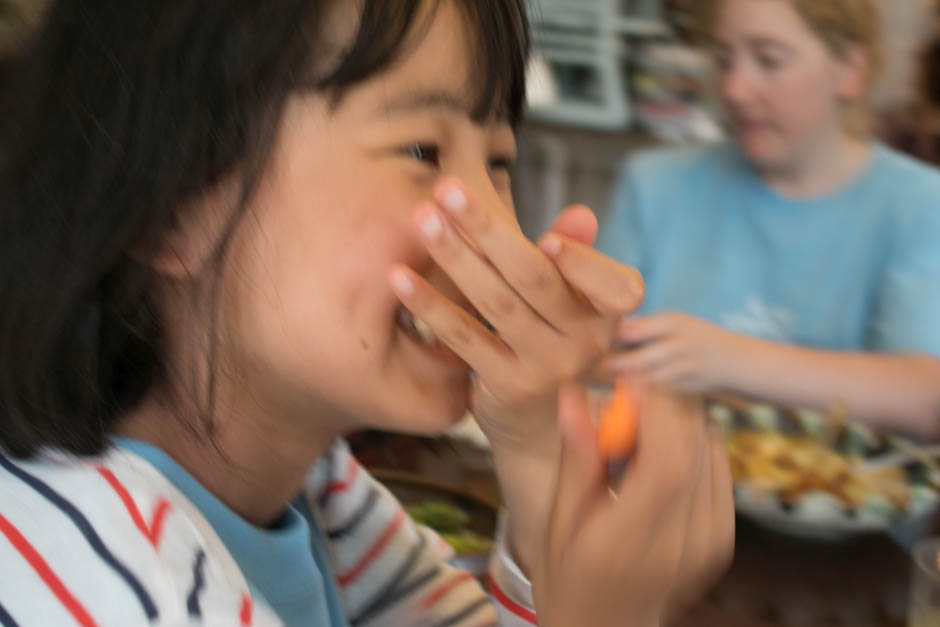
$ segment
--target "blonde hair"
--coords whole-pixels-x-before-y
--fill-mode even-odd
[[[868,63],[867,90],[862,97],[846,104],[844,108],[846,130],[852,134],[865,136],[870,133],[872,128],[871,96],[880,70],[884,53],[879,14],[872,0],[779,0],[793,7],[813,33],[824,43],[832,56],[841,60],[847,60],[854,46],[860,46],[865,53]],[[705,0],[701,2],[703,31],[709,31],[721,0]]]

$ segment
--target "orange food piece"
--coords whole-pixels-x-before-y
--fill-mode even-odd
[[[614,460],[626,458],[632,451],[635,445],[638,420],[638,408],[630,392],[629,387],[625,379],[621,378],[617,380],[612,400],[602,411],[598,427],[598,441],[601,454],[605,459]]]

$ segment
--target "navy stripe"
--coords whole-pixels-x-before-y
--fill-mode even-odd
[[[419,576],[414,580],[396,591],[397,594],[403,597],[410,594],[431,580],[439,576],[440,572],[440,568],[437,564],[429,571]]]
[[[388,583],[366,603],[364,609],[354,618],[350,622],[354,624],[362,622],[383,610],[391,604],[401,599],[402,595],[397,588],[407,577],[419,559],[427,542],[425,535],[419,533],[419,540],[411,549],[403,564],[388,577]]]
[[[457,624],[477,612],[483,607],[491,605],[491,600],[487,597],[482,597],[455,614],[438,622],[434,623],[434,627],[448,627]]]
[[[116,572],[133,591],[141,605],[148,619],[152,621],[158,617],[159,613],[153,601],[136,577],[110,552],[88,520],[76,507],[41,480],[14,464],[0,453],[0,465],[38,493],[69,517],[98,556]]]
[[[395,603],[403,600],[414,591],[440,575],[440,567],[436,564],[433,568],[417,577],[415,580],[399,588],[394,589],[392,593],[386,596],[390,598],[380,600],[375,603],[375,607],[370,607],[368,611],[363,613],[354,620],[350,622],[352,626],[363,622],[373,617],[375,613],[386,608]]]
[[[335,454],[336,450],[334,446],[327,452],[325,461],[326,469],[324,473],[326,478],[323,487],[324,491],[318,496],[318,503],[321,508],[325,508],[326,504],[329,499],[329,495],[326,491],[326,487],[334,480],[333,474],[335,471]]]
[[[327,537],[331,540],[336,540],[344,536],[351,534],[372,510],[377,502],[379,494],[374,486],[370,486],[369,491],[363,503],[359,507],[341,527],[327,531]]]
[[[0,626],[5,627],[19,627],[17,623],[0,603]]]
[[[199,602],[199,596],[205,584],[203,570],[206,556],[203,550],[199,548],[193,567],[193,585],[187,597],[187,608],[189,616],[201,617],[201,610]]]

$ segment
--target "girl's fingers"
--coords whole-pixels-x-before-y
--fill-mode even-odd
[[[646,372],[645,376],[651,383],[672,388],[676,388],[685,390],[691,382],[691,369],[687,361],[680,359],[672,359],[665,361]]]
[[[714,525],[719,523],[714,519],[713,485],[711,452],[710,447],[703,452],[700,466],[695,475],[693,491],[685,531],[685,541],[680,568],[681,578],[671,597],[672,611],[680,611],[688,603],[696,599],[702,587],[710,580],[713,545],[711,540],[714,533]]]
[[[555,233],[589,246],[594,245],[598,232],[598,223],[595,215],[589,208],[583,205],[571,205],[563,210],[556,218],[546,233]]]
[[[547,335],[554,334],[554,329],[543,321],[531,308],[503,279],[497,270],[472,249],[464,239],[442,215],[435,205],[429,203],[420,207],[415,214],[415,221],[428,251],[437,264],[450,278],[481,315],[497,330],[502,338],[517,352],[535,349],[545,344]]]
[[[555,233],[550,233],[541,239],[538,245],[539,249],[554,261],[564,279],[589,301],[595,310],[602,314],[616,316],[631,314],[640,306],[645,293],[645,285],[639,272],[635,269],[619,263],[588,246]]]
[[[642,401],[640,430],[633,463],[627,470],[621,485],[615,522],[617,527],[636,530],[633,535],[648,545],[648,554],[655,555],[659,579],[650,584],[660,590],[669,589],[667,601],[682,595],[681,588],[688,574],[683,560],[690,550],[689,526],[694,523],[695,483],[705,464],[704,411],[700,404],[689,398],[667,395],[656,389],[652,389]]]
[[[511,349],[495,336],[478,320],[471,314],[440,293],[412,270],[402,265],[396,265],[389,272],[389,284],[404,306],[418,319],[428,325],[438,340],[459,355],[474,371],[492,373],[496,376],[509,377],[517,367],[516,357]]]
[[[708,447],[706,468],[698,476],[692,510],[686,530],[687,542],[681,565],[682,579],[670,598],[670,614],[677,616],[715,583],[727,569],[733,557],[735,526],[732,485],[723,433],[716,425],[708,425]]]
[[[690,502],[694,471],[698,467],[705,452],[704,411],[700,403],[690,398],[666,394],[656,388],[640,396],[640,420],[633,460],[622,481],[619,492],[621,503],[629,503],[621,511],[625,524],[641,510],[648,510],[643,516],[649,516],[651,521],[662,520],[685,512]]]
[[[733,482],[724,433],[719,425],[710,421],[708,425],[709,448],[711,472],[711,500],[714,514],[713,536],[709,542],[719,551],[718,566],[722,572],[729,564],[732,557],[735,538],[735,514],[733,488]]]
[[[570,318],[583,314],[584,306],[576,293],[567,284],[554,264],[527,239],[518,227],[517,223],[508,216],[503,216],[484,206],[471,196],[463,185],[452,179],[445,179],[435,188],[435,198],[460,232],[468,238],[512,289],[542,317],[556,328],[563,328]]]
[[[689,524],[690,552],[689,566],[692,571],[702,573],[706,579],[725,567],[734,540],[734,515],[733,488],[727,452],[721,428],[706,419],[705,432],[706,445],[703,468],[696,476],[693,509]]]
[[[606,367],[616,372],[629,373],[648,373],[662,367],[670,362],[674,361],[678,348],[674,343],[666,341],[656,341],[640,347],[614,354],[605,360]]]
[[[596,431],[589,414],[585,389],[578,384],[564,384],[559,391],[559,424],[563,438],[561,458],[556,486],[551,525],[552,538],[566,543],[585,518],[586,510],[599,495],[606,496],[606,472],[598,448]]]
[[[641,344],[660,339],[672,333],[672,326],[668,317],[664,315],[655,315],[651,316],[638,316],[623,320],[620,324],[617,335],[619,341],[629,345],[634,344]]]

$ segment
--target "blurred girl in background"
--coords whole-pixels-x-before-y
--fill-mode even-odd
[[[608,359],[607,369],[636,374],[681,390],[736,393],[786,405],[826,409],[836,401],[846,403],[851,414],[878,427],[928,438],[940,437],[940,181],[938,173],[871,140],[868,103],[881,58],[877,13],[870,0],[713,0],[704,6],[704,24],[717,66],[720,93],[733,136],[733,143],[643,155],[627,163],[609,222],[602,227],[600,249],[642,271],[648,291],[639,315],[623,321],[618,337],[625,350]]]

